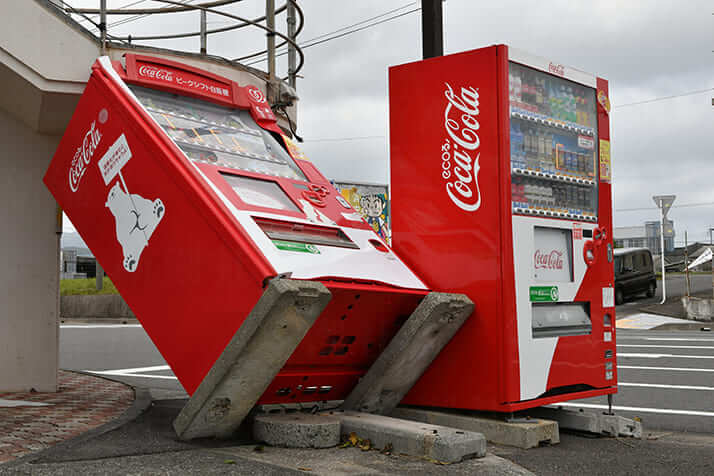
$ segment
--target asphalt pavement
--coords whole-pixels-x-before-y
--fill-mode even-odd
[[[561,444],[528,450],[489,445],[489,457],[446,467],[398,455],[383,455],[375,451],[363,452],[356,449],[296,450],[263,447],[252,440],[245,429],[230,441],[206,440],[184,442],[178,441],[170,424],[186,402],[187,395],[139,324],[64,323],[60,331],[60,366],[117,380],[137,387],[148,405],[138,418],[131,418],[109,431],[70,441],[0,468],[0,474],[181,474],[194,473],[229,474],[529,474],[529,470],[537,474],[714,474],[714,333],[694,330],[676,331],[618,329],[617,340],[619,392],[615,397],[614,410],[619,415],[642,418],[645,436],[642,440],[596,437],[561,430]],[[624,323],[636,318],[641,309],[659,302],[658,297],[627,302],[617,308],[617,318]],[[605,397],[563,403],[568,408],[583,408],[587,411],[602,411],[608,406]],[[710,275],[698,275],[692,280],[694,292],[705,292],[711,285]],[[684,285],[683,276],[668,277],[668,295],[675,295]]]

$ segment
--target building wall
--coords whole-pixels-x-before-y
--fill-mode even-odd
[[[56,203],[41,181],[60,138],[38,134],[0,109],[0,143],[3,149],[0,157],[0,217],[2,246],[0,246],[0,265],[4,268],[0,274],[0,378],[0,391],[27,391],[33,388],[38,391],[56,391],[58,358],[59,270],[59,236],[57,232],[57,216]]]

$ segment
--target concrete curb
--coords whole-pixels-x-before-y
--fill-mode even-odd
[[[252,409],[331,299],[331,294],[321,282],[284,279],[273,279],[231,340],[172,424],[179,438],[185,440],[203,437],[229,438]]]
[[[525,449],[538,447],[542,444],[556,444],[560,443],[559,426],[556,421],[541,419],[535,419],[522,423],[512,423],[486,416],[470,414],[461,414],[453,412],[401,407],[392,412],[393,417],[456,428],[483,434],[489,442]]]
[[[344,401],[343,409],[386,415],[390,414],[471,314],[474,308],[473,302],[466,295],[431,292],[425,297],[392,339],[384,350]]]
[[[342,432],[344,436],[354,432],[359,438],[369,439],[372,447],[383,450],[389,448],[396,454],[404,454],[428,458],[439,462],[454,463],[471,458],[480,458],[486,455],[487,444],[483,434],[436,425],[426,424],[384,416],[357,412],[335,412],[330,414],[339,419],[342,425]]]

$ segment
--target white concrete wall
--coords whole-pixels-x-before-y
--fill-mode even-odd
[[[56,202],[41,181],[59,141],[59,137],[40,135],[0,109],[0,243],[0,391],[27,391],[33,388],[38,391],[56,391],[58,358],[59,260],[58,236],[56,232]]]

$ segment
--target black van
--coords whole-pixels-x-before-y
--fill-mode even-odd
[[[656,277],[654,272],[652,256],[649,250],[645,248],[624,248],[614,250],[615,297],[615,303],[618,305],[623,303],[626,297],[635,295],[641,293],[645,293],[647,297],[653,297],[656,289]]]

